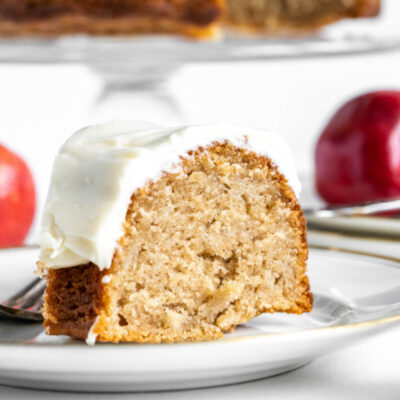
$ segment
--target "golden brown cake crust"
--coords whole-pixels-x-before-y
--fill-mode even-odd
[[[358,6],[356,10],[356,17],[374,17],[379,15],[381,8],[381,0],[359,0],[359,2]]]
[[[0,4],[0,35],[5,36],[24,36],[29,35],[52,36],[64,34],[76,34],[83,33],[95,35],[115,35],[165,33],[176,33],[198,38],[211,36],[214,32],[216,22],[221,17],[223,10],[223,0],[108,0],[51,0],[2,0]]]
[[[290,290],[283,286],[283,291],[291,300],[274,301],[274,305],[261,303],[254,309],[238,313],[235,318],[235,311],[230,310],[217,313],[211,325],[199,325],[199,329],[186,332],[166,330],[163,334],[162,324],[159,332],[151,333],[139,328],[124,330],[129,318],[123,315],[123,307],[118,315],[119,322],[114,323],[116,302],[115,292],[120,290],[124,281],[114,284],[102,283],[103,275],[109,275],[112,281],[126,263],[125,257],[132,258],[127,249],[131,246],[132,225],[127,222],[132,220],[136,212],[136,205],[151,195],[157,185],[164,180],[175,180],[175,174],[166,174],[157,181],[148,184],[134,194],[127,215],[126,232],[121,239],[110,269],[102,272],[93,264],[68,268],[50,270],[47,277],[48,285],[46,290],[44,311],[46,332],[50,334],[64,334],[79,338],[86,338],[92,324],[96,322],[93,331],[97,336],[97,340],[112,342],[125,341],[148,342],[165,342],[211,340],[222,336],[223,332],[232,330],[238,325],[262,313],[280,311],[299,314],[311,310],[313,298],[306,273],[306,262],[308,255],[305,220],[302,211],[296,198],[286,181],[269,159],[246,150],[237,148],[227,143],[213,145],[205,149],[201,148],[191,152],[182,160],[183,164],[206,154],[214,154],[216,159],[220,156],[232,156],[236,161],[241,160],[254,171],[267,170],[269,175],[278,186],[285,209],[289,211],[288,222],[297,246],[295,258],[296,262],[295,286]],[[223,163],[215,168],[224,168]],[[206,255],[201,257],[221,257]],[[136,286],[144,286],[136,281]]]
[[[67,335],[81,339],[85,339],[91,326],[103,307],[103,287],[101,280],[104,273],[99,270],[94,264],[90,264],[67,268],[63,268],[55,270],[49,270],[46,277],[47,281],[47,285],[44,298],[45,306],[43,311],[45,320],[44,325],[47,330],[52,334],[57,335]]]

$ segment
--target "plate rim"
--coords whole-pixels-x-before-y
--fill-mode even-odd
[[[222,338],[218,340],[197,342],[173,343],[183,345],[187,344],[191,345],[194,344],[227,343],[257,340],[262,340],[273,337],[288,337],[315,332],[346,331],[350,329],[357,330],[361,330],[370,328],[387,327],[391,326],[397,322],[400,322],[400,313],[391,316],[348,324],[323,327],[318,328],[306,329],[299,331],[280,332],[272,333],[264,333],[256,335],[251,335],[235,337]],[[332,253],[340,255],[350,254],[354,256],[371,259],[376,259],[393,265],[386,266],[400,269],[400,258],[387,256],[361,251],[338,248],[334,246],[314,245],[309,245],[309,249],[328,253]],[[39,246],[35,244],[23,244],[23,245],[4,247],[0,249],[0,254],[6,250],[38,250]],[[21,347],[31,348],[33,344],[25,342],[10,342],[0,341],[0,348]],[[64,348],[65,344],[40,343],[33,346],[36,348]],[[82,346],[82,342],[77,343],[73,342],[68,344],[68,348],[75,347],[85,348],[88,347],[92,348],[94,346]],[[134,344],[137,345],[137,343],[124,343],[124,347]],[[107,345],[110,343],[97,343],[103,345]]]

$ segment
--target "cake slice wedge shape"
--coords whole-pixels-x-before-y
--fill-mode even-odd
[[[39,269],[47,278],[44,309],[46,333],[53,335],[67,335],[89,341],[155,343],[212,340],[263,313],[282,312],[299,314],[312,309],[312,296],[306,272],[308,250],[304,217],[297,198],[300,186],[288,147],[277,135],[231,124],[218,124],[173,128],[165,128],[130,122],[111,122],[86,128],[74,134],[64,145],[55,160],[50,187],[42,223]]]

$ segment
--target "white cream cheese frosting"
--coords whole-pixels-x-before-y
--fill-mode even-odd
[[[165,128],[150,124],[127,121],[121,122],[112,122],[87,127],[73,134],[62,147],[54,163],[49,191],[44,211],[40,241],[41,252],[40,260],[46,269],[68,267],[93,262],[102,270],[109,268],[119,239],[123,233],[122,227],[132,194],[147,182],[160,176],[162,172],[179,172],[180,156],[184,156],[188,151],[217,142],[227,141],[238,147],[249,149],[271,159],[288,181],[297,197],[301,188],[289,149],[284,141],[275,134],[240,126],[225,123],[173,128]]]

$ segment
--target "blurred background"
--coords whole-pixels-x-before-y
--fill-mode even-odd
[[[308,178],[313,174],[313,152],[315,141],[328,120],[340,105],[359,94],[377,89],[400,89],[400,46],[386,46],[387,41],[391,43],[400,42],[400,2],[396,0],[384,0],[382,14],[377,19],[339,22],[324,30],[324,37],[331,38],[328,43],[310,43],[314,54],[301,55],[308,50],[300,47],[282,48],[299,56],[279,57],[280,47],[276,45],[271,52],[278,51],[278,57],[247,57],[245,48],[234,49],[225,62],[219,58],[194,61],[180,52],[175,62],[169,60],[152,63],[151,47],[147,52],[138,51],[133,61],[118,60],[105,66],[97,62],[95,66],[77,57],[67,62],[55,62],[50,48],[48,63],[43,59],[36,63],[33,55],[19,56],[13,60],[9,45],[0,47],[0,142],[23,157],[32,170],[37,190],[37,210],[34,224],[28,240],[34,242],[38,231],[38,224],[45,199],[54,158],[59,148],[69,135],[84,125],[118,118],[143,119],[164,125],[203,123],[223,120],[277,132],[290,144],[300,176]],[[360,38],[372,41],[371,51],[352,51],[351,42]],[[333,54],[336,46],[341,46],[344,37],[351,43],[343,54]]]

